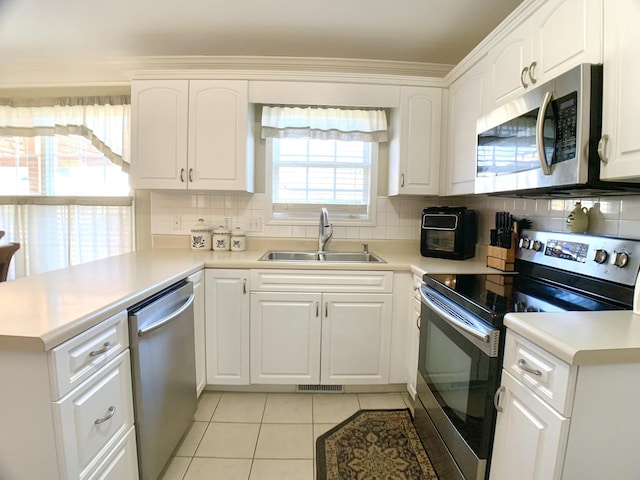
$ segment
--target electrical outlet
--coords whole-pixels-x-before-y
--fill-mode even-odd
[[[256,232],[260,232],[262,229],[262,218],[260,217],[250,217],[249,222],[248,231]]]
[[[182,217],[179,215],[174,215],[173,218],[173,230],[182,230]]]

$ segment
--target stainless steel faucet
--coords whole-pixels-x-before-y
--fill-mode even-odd
[[[324,252],[327,243],[333,235],[333,228],[328,219],[328,212],[326,208],[322,208],[321,211],[319,223],[318,253]]]

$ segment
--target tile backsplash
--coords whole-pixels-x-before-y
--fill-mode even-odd
[[[495,211],[508,211],[516,218],[529,218],[536,230],[567,231],[565,221],[567,216],[574,208],[577,201],[589,209],[589,234],[634,238],[640,238],[640,196],[558,199],[521,199],[481,196],[449,197],[389,197],[381,196],[377,199],[376,226],[335,226],[333,238],[392,240],[418,240],[420,233],[420,215],[423,208],[438,205],[463,205],[477,210],[479,217],[478,244],[489,244],[489,231],[493,227]],[[152,192],[151,197],[151,235],[188,235],[192,226],[201,218],[214,227],[230,223],[232,227],[240,227],[247,231],[247,236],[299,238],[317,238],[318,225],[271,225],[268,221],[264,194],[214,193]]]

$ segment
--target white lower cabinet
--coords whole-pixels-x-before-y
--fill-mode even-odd
[[[189,276],[187,279],[193,283],[194,301],[194,330],[195,352],[196,386],[196,390],[197,396],[201,394],[205,387],[207,382],[206,373],[206,351],[205,326],[206,322],[205,305],[204,272],[205,271],[201,270]]]
[[[249,385],[249,323],[250,319],[249,270],[233,269],[205,269],[206,337],[206,367],[207,383],[214,385]]]
[[[640,417],[634,413],[640,401],[640,363],[570,365],[547,351],[507,329],[501,386],[496,398],[498,411],[490,472],[490,480],[558,480],[593,480],[605,478],[625,479],[640,478],[640,462],[637,455],[637,433],[640,428]]]
[[[251,296],[251,383],[264,384],[301,384],[319,383],[320,369],[321,318],[320,314],[322,294],[311,293],[253,292]]]
[[[131,369],[128,349],[83,385],[53,404],[54,419],[61,442],[60,454],[64,457],[65,478],[86,478],[104,454],[108,454],[120,439],[124,437],[133,425],[134,418],[131,391]]]
[[[0,350],[0,376],[2,380],[0,400],[0,478],[15,480],[45,479],[50,480],[122,479],[133,480],[138,479],[138,470],[134,422],[127,312],[124,310],[47,352],[33,352]]]
[[[372,294],[323,293],[320,384],[381,384],[389,382],[389,374],[392,294],[377,295]]]
[[[407,343],[407,389],[412,398],[415,399],[417,384],[417,376],[419,357],[420,327],[421,317],[421,302],[419,290],[422,284],[422,278],[417,275],[413,275],[412,292],[410,301],[411,305],[409,322],[408,326]]]
[[[560,478],[569,423],[569,419],[562,416],[511,375],[503,370],[502,385],[504,391],[500,403],[502,410],[499,414],[496,424],[496,434],[491,466],[491,479],[517,479],[521,480],[536,479],[555,479]]]
[[[251,384],[384,384],[389,382],[390,349],[391,343],[392,272],[360,272],[338,271],[315,272],[303,271],[252,271],[251,312]]]

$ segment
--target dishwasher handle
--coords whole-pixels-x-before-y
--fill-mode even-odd
[[[142,337],[159,329],[171,322],[175,318],[179,316],[193,304],[195,296],[192,292],[189,296],[183,305],[178,309],[154,323],[143,328],[138,330],[138,336]]]

